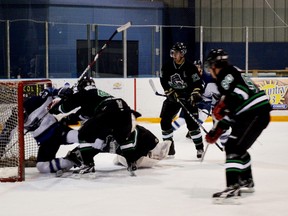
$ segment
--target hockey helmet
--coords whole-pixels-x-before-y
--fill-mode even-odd
[[[222,49],[212,49],[207,56],[204,64],[205,68],[209,68],[213,66],[211,65],[215,65],[215,67],[221,67],[221,65],[229,63],[228,62],[228,57],[229,57],[227,53]]]
[[[121,98],[117,98],[111,97],[109,98],[108,98],[104,101],[101,104],[98,108],[97,113],[99,111],[104,112],[108,112],[112,113],[123,112],[132,113],[135,117],[136,118],[140,117],[141,115],[140,113],[130,108],[128,104]]]
[[[182,42],[176,42],[172,47],[170,51],[170,57],[173,57],[175,52],[178,51],[184,56],[187,52],[187,50],[186,45]]]
[[[201,67],[202,65],[202,64],[201,60],[195,60],[193,63],[194,65],[198,67],[198,66]]]
[[[96,85],[92,77],[90,77],[84,76],[86,77],[82,77],[84,78],[80,80],[77,87],[78,91],[84,90],[95,89],[96,87]]]
[[[63,98],[63,99],[67,98],[73,94],[73,89],[69,87],[65,86],[61,88],[60,88],[58,92],[58,97]]]

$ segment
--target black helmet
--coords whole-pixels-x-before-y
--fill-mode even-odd
[[[214,63],[216,67],[220,67],[224,64],[227,64],[228,62],[228,57],[229,57],[227,53],[222,49],[212,49],[207,56],[204,64],[205,68],[210,68]]]
[[[202,64],[201,60],[196,60],[192,63],[196,66],[197,66],[201,67],[202,65]]]
[[[183,56],[187,53],[187,49],[185,44],[182,42],[179,42],[175,43],[172,47],[170,51],[170,55],[172,58],[175,51],[180,51]]]
[[[95,82],[94,81],[92,77],[90,77],[84,76],[86,77],[82,77],[84,78],[80,80],[77,87],[78,91],[91,89],[92,88],[96,88]]]

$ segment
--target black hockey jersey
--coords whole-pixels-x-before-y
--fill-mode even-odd
[[[63,113],[67,113],[73,110],[78,107],[82,107],[81,108],[80,112],[78,112],[82,117],[87,119],[93,117],[98,107],[102,102],[108,98],[112,98],[113,96],[99,89],[93,89],[80,91],[76,93],[71,95],[66,99],[63,100],[59,108],[59,111]]]
[[[263,110],[267,111],[267,109],[271,111],[271,106],[269,102],[268,98],[264,91],[260,90],[253,82],[249,77],[242,73],[232,65],[229,65],[221,70],[217,76],[217,82],[218,89],[221,95],[225,96],[224,101],[229,111],[229,117],[234,117],[247,112],[257,112]]]
[[[191,62],[187,60],[183,63],[184,64],[178,65],[173,61],[170,62],[164,65],[161,70],[160,79],[161,84],[165,92],[171,88],[182,98],[184,98],[188,99],[195,88],[199,88],[201,94],[203,91],[203,87],[202,85],[203,83],[199,75],[197,67]]]

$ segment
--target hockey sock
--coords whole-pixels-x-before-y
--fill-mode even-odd
[[[232,186],[239,184],[239,179],[242,168],[243,167],[241,158],[239,155],[235,154],[227,154],[226,157],[225,167],[226,177],[226,181],[227,187]]]
[[[251,165],[251,158],[249,153],[247,152],[240,158],[242,159],[243,167],[241,171],[241,180],[249,180],[253,179]]]
[[[200,129],[196,129],[196,130],[189,131],[189,133],[191,137],[191,138],[193,141],[197,150],[203,149],[204,148],[203,143],[203,141],[201,131]]]
[[[173,129],[172,128],[168,130],[162,130],[162,136],[163,140],[173,140]]]

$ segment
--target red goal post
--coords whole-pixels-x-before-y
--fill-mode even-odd
[[[36,142],[29,132],[24,134],[24,110],[23,106],[24,100],[32,96],[38,95],[45,88],[47,84],[51,84],[51,80],[47,79],[43,79],[39,80],[0,80],[0,182],[8,182],[25,181],[25,167],[36,166],[36,160],[38,147]]]

